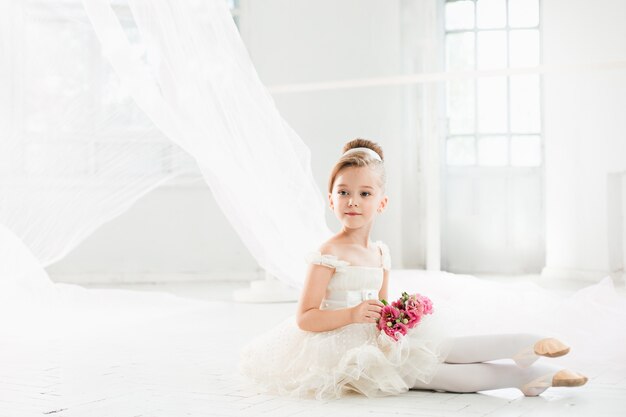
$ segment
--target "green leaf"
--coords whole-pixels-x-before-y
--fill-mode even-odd
[[[384,299],[379,300],[382,302],[384,306],[387,306],[388,304],[388,302]]]

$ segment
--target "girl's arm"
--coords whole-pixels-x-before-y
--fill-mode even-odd
[[[384,269],[384,276],[382,285],[378,295],[379,300],[380,299],[384,299],[388,301],[388,289],[389,275],[389,271],[386,269]]]
[[[303,289],[299,301],[297,315],[297,323],[299,328],[306,331],[329,331],[353,323],[352,308],[339,309],[335,310],[320,310],[319,307],[325,295],[327,286],[336,269],[316,264],[310,264],[307,273]]]

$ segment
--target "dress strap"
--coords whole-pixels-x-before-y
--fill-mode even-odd
[[[382,267],[387,270],[391,270],[391,261],[390,252],[388,246],[383,242],[379,240],[375,242],[380,249],[382,254]]]
[[[333,268],[334,268],[338,271],[343,269],[350,264],[349,262],[340,260],[337,256],[328,254],[322,254],[318,251],[313,251],[315,252],[310,252],[305,256],[307,263],[317,264]]]

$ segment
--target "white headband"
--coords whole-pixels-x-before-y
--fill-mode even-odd
[[[343,156],[356,152],[362,151],[367,153],[375,159],[376,159],[382,163],[382,159],[378,153],[373,150],[369,148],[361,147],[357,147],[359,148],[353,148],[345,152],[342,156]]]

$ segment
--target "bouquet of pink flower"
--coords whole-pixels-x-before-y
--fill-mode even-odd
[[[406,335],[408,330],[414,328],[421,320],[424,315],[433,313],[433,305],[431,300],[427,297],[417,293],[410,295],[404,291],[401,296],[397,301],[393,301],[390,306],[387,301],[383,299],[381,301],[384,305],[381,312],[381,317],[377,321],[377,328],[393,339],[397,341],[401,335]]]

